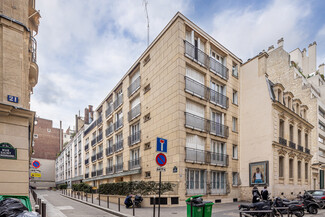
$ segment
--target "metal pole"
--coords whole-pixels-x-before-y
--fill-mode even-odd
[[[78,199],[80,199],[80,192],[78,191],[77,195],[78,193]]]
[[[81,199],[83,202],[83,196],[84,192],[82,192],[81,195]]]
[[[42,209],[41,207],[42,212],[41,216],[44,217],[46,217],[46,203],[42,202]]]
[[[100,198],[100,192],[98,195],[99,205],[100,207],[100,201],[101,203]]]
[[[118,210],[120,213],[120,198],[118,198]]]
[[[191,213],[191,217],[193,217],[193,213],[192,204],[192,197],[190,200]]]
[[[154,198],[153,203],[153,217],[155,217],[155,204],[156,200],[154,195],[154,197],[153,200]]]
[[[159,201],[158,208],[158,217],[160,217],[160,204],[161,200],[160,202],[161,192],[161,170],[159,173],[159,196],[158,203]]]
[[[40,216],[42,213],[42,205],[41,200],[42,199],[38,198],[39,212]]]
[[[109,196],[107,196],[107,208],[109,208]]]
[[[93,191],[92,193],[92,204],[93,202]]]
[[[86,192],[86,202],[88,202],[88,194]]]
[[[135,216],[135,200],[133,200],[133,216]]]

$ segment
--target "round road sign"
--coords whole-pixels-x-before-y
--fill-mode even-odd
[[[158,155],[157,153],[156,159],[156,163],[160,166],[164,166],[165,165],[167,161],[167,157],[164,155],[166,154],[160,153]]]
[[[40,162],[36,160],[35,159],[32,163],[32,166],[37,169],[38,168],[40,167]]]

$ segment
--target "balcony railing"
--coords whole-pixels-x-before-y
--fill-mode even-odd
[[[88,165],[89,163],[89,158],[85,159],[85,165]]]
[[[310,154],[310,149],[306,148],[305,149],[305,153]]]
[[[99,169],[98,171],[97,169],[97,176],[103,175],[103,169]]]
[[[121,117],[121,118],[117,120],[114,124],[114,129],[115,131],[119,129],[123,126],[123,117]]]
[[[186,147],[185,149],[186,151],[185,161],[195,163],[206,164],[210,164],[220,166],[228,166],[229,164],[229,159],[228,155],[202,150],[191,148]]]
[[[103,139],[103,132],[102,133],[101,131],[97,137],[97,142],[101,142]]]
[[[118,163],[120,164],[116,164],[115,167],[115,172],[122,172],[123,170],[123,163]]]
[[[296,144],[294,142],[290,141],[289,142],[289,147],[293,149],[296,149]]]
[[[279,137],[279,144],[286,146],[287,146],[287,140],[281,137]]]
[[[190,43],[188,41],[184,40],[185,46],[185,55],[192,59],[192,60],[196,61],[201,65],[205,66],[206,68],[209,64],[209,58],[207,54],[206,54],[197,47],[196,47]]]
[[[97,126],[97,121],[94,121],[84,132],[84,137],[93,129]]]
[[[103,151],[99,151],[101,152],[97,153],[97,159],[99,160],[103,158]]]
[[[140,75],[133,83],[132,82],[128,88],[128,97],[129,97],[135,93],[140,87],[140,83],[141,81]]]
[[[194,115],[190,113],[185,112],[186,120],[186,121],[185,125],[188,127],[199,130],[200,131],[206,131],[208,123],[207,124],[207,120],[201,117]]]
[[[108,107],[105,112],[105,115],[107,119],[112,113],[113,111],[113,106],[111,105],[112,104],[108,105]]]
[[[85,147],[85,151],[88,151],[89,147],[89,144],[86,144]]]
[[[136,159],[130,160],[128,164],[129,168],[127,169],[132,170],[133,169],[137,169],[141,168],[140,164],[141,160],[141,158]]]
[[[107,148],[106,149],[106,156],[108,156],[114,153],[114,148],[113,147],[109,147]]]
[[[228,108],[229,106],[229,102],[228,97],[218,92],[211,89],[210,90],[210,102],[215,103],[213,104],[219,105],[224,108]]]
[[[30,36],[30,47],[29,52],[31,52],[31,61],[34,63],[38,62],[37,61],[37,43],[36,39],[32,36]]]
[[[103,120],[102,121],[102,116],[101,114],[97,120],[97,126],[102,124]]]
[[[97,145],[96,144],[97,142],[96,137],[91,141],[91,146]]]
[[[91,157],[91,161],[94,162],[97,160],[97,155],[96,154]]]
[[[123,94],[120,94],[120,96],[119,94],[117,98],[114,102],[114,110],[116,110],[121,104],[122,106],[123,100]]]
[[[97,171],[93,171],[92,173],[91,171],[91,176],[93,177],[97,176]]]
[[[141,112],[141,105],[140,103],[137,105],[128,112],[128,121],[130,121],[139,116]]]
[[[123,149],[123,140],[119,140],[121,141],[117,141],[114,145],[114,152],[115,152],[119,151]]]
[[[210,69],[212,72],[226,80],[228,80],[228,68],[216,60],[211,57],[210,58]]]
[[[115,167],[111,166],[108,166],[106,169],[106,174],[112,174],[114,172],[113,168]]]
[[[304,150],[303,146],[299,145],[298,144],[297,149],[302,152],[304,151]]]
[[[89,173],[86,173],[85,176],[86,179],[89,178]]]
[[[229,135],[229,130],[228,126],[226,126],[222,124],[212,121],[210,121],[211,125],[210,123],[210,133],[217,136],[224,137],[228,137]]]
[[[128,138],[128,145],[131,146],[139,142],[140,142],[141,138],[141,131],[138,131],[133,134],[131,134]]]
[[[110,136],[113,132],[113,124],[109,125],[106,129],[106,137]]]

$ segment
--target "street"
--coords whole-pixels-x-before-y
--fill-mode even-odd
[[[36,194],[46,201],[47,205],[47,217],[74,217],[107,216],[111,217],[115,216],[97,208],[88,205],[60,195],[61,191],[36,190]],[[217,204],[213,205],[213,217],[238,217],[239,215],[238,208],[239,202],[235,203]],[[162,207],[161,210],[161,216],[175,217],[186,216],[186,207],[174,207],[170,208]],[[136,217],[149,217],[153,215],[153,208],[141,208],[135,210]],[[132,216],[132,209],[127,209],[121,205],[121,212],[128,215]],[[314,216],[325,216],[325,210],[319,210],[318,215],[312,215],[306,214],[305,217]],[[110,209],[117,211],[118,209],[116,204],[110,203]],[[106,205],[106,201],[101,201],[102,206],[105,207]],[[94,198],[94,204],[98,204],[98,200]],[[156,216],[158,211],[156,208]]]

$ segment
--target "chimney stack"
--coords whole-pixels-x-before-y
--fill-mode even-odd
[[[270,52],[274,50],[274,45],[272,45],[268,48],[268,52]]]
[[[75,115],[75,133],[79,132],[78,131],[78,115]]]
[[[59,131],[60,136],[59,134],[60,140],[60,152],[61,152],[63,148],[62,145],[63,141],[62,134],[63,130],[62,129],[62,121],[60,121],[60,133]]]
[[[278,45],[278,47],[283,47],[284,43],[284,41],[283,37],[279,39],[277,43]]]
[[[324,75],[325,64],[323,62],[321,65],[319,65],[318,69],[319,67],[319,73],[323,75]]]
[[[91,105],[89,105],[89,123],[93,121],[94,119],[93,114],[94,116],[93,110],[93,106]]]
[[[85,108],[84,113],[84,118],[85,124],[89,124],[89,112],[88,108]]]

